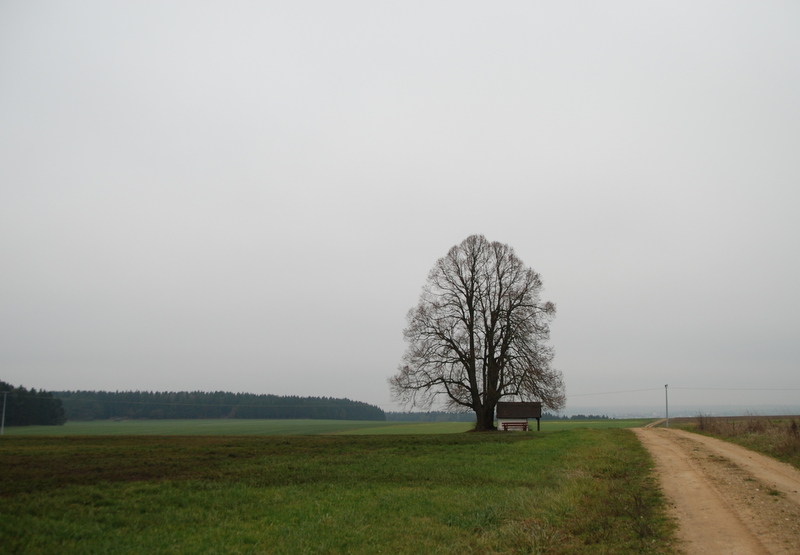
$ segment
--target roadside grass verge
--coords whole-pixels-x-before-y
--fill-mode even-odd
[[[225,437],[208,436],[5,437],[0,442],[0,542],[6,552],[115,553],[184,552],[346,553],[673,553],[672,529],[646,453],[630,430],[581,428],[558,432],[422,435]]]
[[[785,417],[746,416],[742,417],[712,417],[700,414],[697,418],[681,424],[686,429],[727,440],[731,442],[791,464],[800,470],[800,417],[793,416]]]

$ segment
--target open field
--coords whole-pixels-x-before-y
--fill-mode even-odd
[[[278,419],[274,420],[241,419],[190,419],[185,420],[100,420],[81,422],[68,422],[63,426],[34,426],[6,428],[7,435],[195,435],[302,435],[340,433],[352,430],[368,430],[374,428],[385,428],[394,424],[383,421],[307,420]],[[431,433],[441,433],[448,430],[432,428]],[[468,429],[462,425],[457,431]],[[399,422],[395,425],[407,424]]]
[[[495,434],[228,436],[11,436],[0,439],[0,543],[7,552],[102,552],[106,553],[195,552],[336,553],[673,553],[671,522],[664,515],[664,504],[651,472],[651,461],[631,430],[576,428],[556,432]]]
[[[770,456],[800,468],[800,416],[766,416],[754,415],[738,417],[713,417],[701,415],[693,418],[679,418],[673,424],[687,430],[717,437]]]
[[[458,433],[473,429],[474,423],[414,423],[390,422],[387,427],[375,426],[351,429],[335,433],[351,435],[400,434]],[[628,428],[642,426],[652,421],[651,419],[637,420],[604,420],[566,421],[546,421],[541,423],[541,432],[537,432],[535,419],[529,423],[530,429],[529,434],[587,428],[601,429]]]
[[[411,422],[320,420],[260,420],[238,419],[199,420],[100,420],[84,422],[68,422],[63,426],[41,426],[7,427],[4,432],[8,435],[223,435],[298,435],[321,434],[426,434],[461,433],[470,430],[474,424],[461,422],[423,423]],[[603,420],[578,421],[542,421],[542,431],[555,431],[579,428],[626,428],[644,425],[652,420]],[[532,420],[531,425],[535,431],[536,422]]]

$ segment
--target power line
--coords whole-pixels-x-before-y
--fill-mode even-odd
[[[705,391],[738,391],[755,392],[762,391],[766,392],[785,391],[800,391],[800,388],[726,388],[704,387],[672,387],[673,390],[694,391],[692,390]],[[617,394],[653,391],[661,390],[663,388],[658,387],[652,388],[632,390],[605,392],[573,394],[567,396],[568,398],[573,397]]]
[[[693,390],[716,391],[800,391],[800,388],[712,388],[690,387],[673,387],[673,389],[684,390]]]
[[[659,388],[652,388],[633,390],[619,391],[607,392],[591,393],[587,393],[567,395],[568,399],[570,397],[584,396],[603,395],[615,394],[640,392],[649,391],[661,390],[660,386]]]

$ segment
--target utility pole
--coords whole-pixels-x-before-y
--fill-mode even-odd
[[[0,435],[4,435],[4,431],[5,415],[6,407],[7,391],[3,391],[3,399],[2,418],[2,422],[0,425]]]
[[[668,392],[668,384],[665,384],[665,390],[666,410],[666,414],[665,427],[669,428],[669,413]]]

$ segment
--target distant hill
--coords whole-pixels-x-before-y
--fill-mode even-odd
[[[378,407],[361,402],[335,398],[264,395],[224,392],[205,392],[91,391],[58,391],[51,394],[61,401],[67,420],[130,419],[211,419],[228,418],[251,419],[318,419],[341,420],[387,420],[384,411]]]

